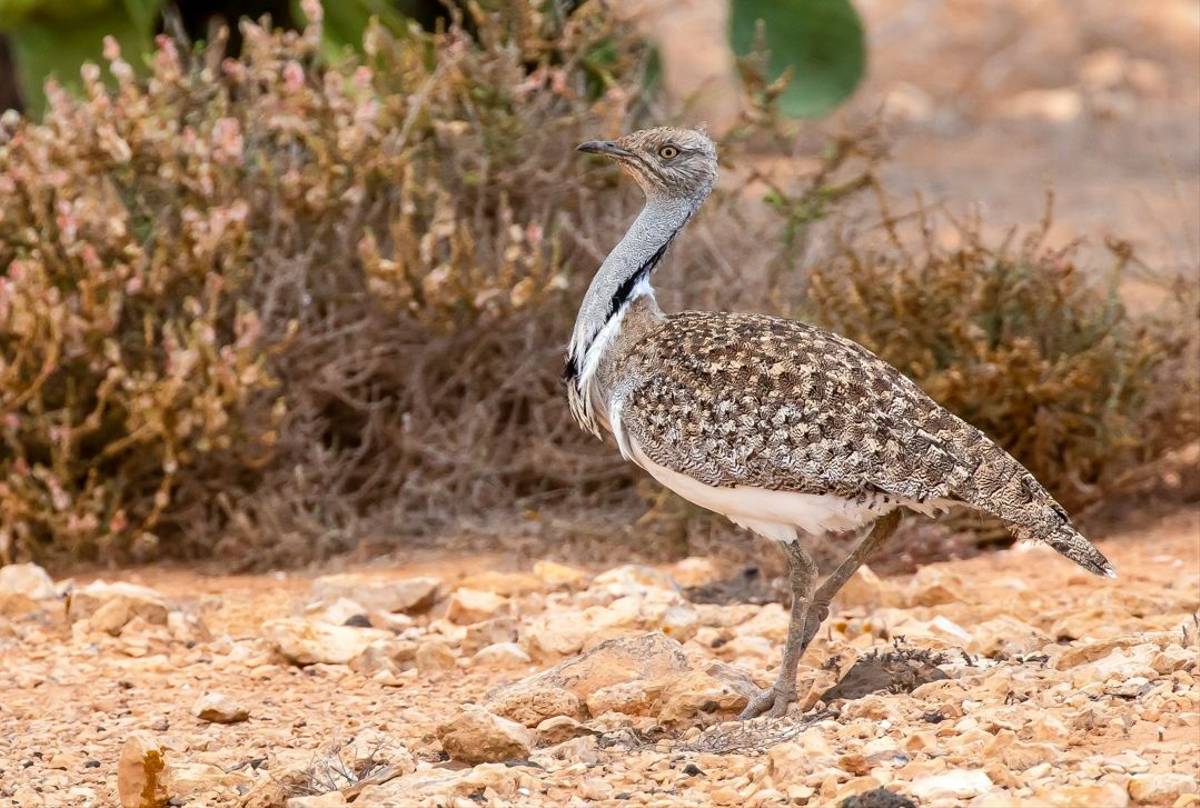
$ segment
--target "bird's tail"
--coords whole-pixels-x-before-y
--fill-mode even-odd
[[[1064,522],[1048,534],[1033,533],[1027,529],[1017,527],[1015,531],[1021,539],[1039,539],[1045,542],[1058,552],[1094,574],[1112,578],[1116,577],[1116,570],[1111,563],[1092,543],[1069,524]]]

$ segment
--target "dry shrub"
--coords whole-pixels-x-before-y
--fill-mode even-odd
[[[561,355],[581,289],[639,200],[631,191],[615,196],[616,169],[572,152],[579,140],[632,128],[648,109],[641,91],[649,51],[594,2],[562,18],[556,5],[516,0],[473,12],[471,31],[368,33],[363,54],[330,64],[320,53],[319,7],[309,4],[310,27],[297,35],[245,24],[241,56],[225,60],[219,41],[199,52],[162,38],[145,81],[108,45],[108,85],[97,68],[86,68],[84,98],[50,87],[51,110],[42,124],[7,117],[0,140],[0,409],[5,449],[0,458],[0,559],[50,555],[117,560],[164,550],[177,555],[217,554],[235,564],[294,563],[346,549],[364,537],[401,541],[474,515],[567,502],[595,506],[631,500],[631,474],[613,454],[575,428],[561,402]],[[732,274],[735,254],[757,237],[745,230],[740,241],[711,238],[679,253],[701,292],[722,282],[703,266],[720,262]]]
[[[260,342],[261,321],[244,299],[252,211],[246,201],[189,172],[189,162],[210,147],[183,149],[162,145],[171,128],[162,119],[138,119],[135,92],[126,82],[123,100],[109,99],[94,68],[84,70],[89,101],[82,105],[54,91],[52,123],[43,127],[18,125],[0,148],[0,328],[0,435],[0,561],[50,545],[80,558],[106,554],[123,542],[153,546],[158,522],[181,483],[209,453],[235,452],[248,458],[268,452],[275,438],[269,409],[259,420],[243,418],[248,403],[268,397],[274,386]],[[168,198],[163,182],[142,181],[159,173],[175,176]],[[211,163],[215,174],[233,169],[218,155]],[[123,77],[128,67],[118,62],[113,70]]]
[[[1111,266],[1080,266],[1080,243],[1053,249],[1045,243],[1052,216],[1049,201],[1042,228],[1023,237],[1014,232],[997,244],[988,241],[978,220],[950,221],[950,239],[934,213],[920,209],[913,220],[915,238],[884,211],[886,242],[880,249],[844,241],[832,260],[815,265],[809,272],[806,305],[814,321],[865,344],[920,384],[935,400],[985,432],[1014,455],[1070,509],[1076,510],[1122,492],[1136,473],[1200,435],[1196,319],[1198,299],[1191,279],[1179,278],[1156,312],[1133,316],[1122,301],[1123,284],[1139,266],[1128,244],[1110,242]]]

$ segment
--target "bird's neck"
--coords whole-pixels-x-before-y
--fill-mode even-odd
[[[649,200],[621,240],[604,261],[591,282],[578,313],[568,354],[566,374],[573,411],[583,426],[594,432],[598,431],[592,411],[590,386],[605,350],[616,341],[626,313],[634,301],[647,296],[653,304],[651,276],[674,239],[703,202],[702,197],[695,200]],[[650,305],[652,311],[661,315],[656,305]]]

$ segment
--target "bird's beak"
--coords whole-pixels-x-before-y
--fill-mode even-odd
[[[577,150],[582,152],[602,155],[615,158],[628,156],[629,152],[620,146],[614,141],[590,140],[582,143],[577,146]]]

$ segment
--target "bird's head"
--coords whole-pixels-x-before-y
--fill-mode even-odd
[[[715,145],[703,131],[668,127],[657,127],[629,133],[615,140],[591,140],[580,144],[577,149],[584,152],[603,155],[614,160],[637,181],[649,200],[678,200],[699,203],[708,195],[717,179],[717,154]]]

